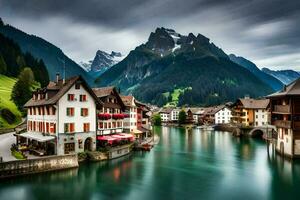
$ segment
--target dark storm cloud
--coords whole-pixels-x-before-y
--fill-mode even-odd
[[[58,0],[60,1],[52,0],[47,1],[43,0],[28,0],[24,1],[16,0],[0,0],[0,17],[3,14],[10,18],[25,18],[34,22],[37,19],[45,19],[53,17],[57,17],[70,20],[80,24],[87,24],[96,27],[103,27],[114,32],[125,30],[131,30],[140,31],[141,36],[145,37],[145,32],[159,25],[169,25],[186,27],[187,31],[198,30],[203,31],[214,37],[213,39],[218,41],[221,47],[228,40],[232,42],[236,41],[235,50],[240,46],[241,52],[247,52],[246,50],[242,50],[242,46],[251,46],[258,49],[256,56],[252,49],[249,49],[249,56],[256,60],[261,60],[265,58],[261,55],[269,56],[266,59],[283,54],[290,54],[294,56],[300,51],[300,0],[203,0],[94,0]]]

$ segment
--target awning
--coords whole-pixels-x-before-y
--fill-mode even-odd
[[[137,134],[142,134],[143,132],[139,130],[135,129],[132,131],[132,133]]]
[[[50,136],[46,135],[48,136],[41,134],[43,133],[37,132],[26,132],[19,135],[19,136],[34,140],[38,141],[39,142],[44,142],[52,140],[56,139],[55,138],[55,136]]]
[[[122,133],[120,134],[115,134],[110,136],[114,138],[125,139],[129,139],[130,141],[134,141],[134,136],[131,134]]]
[[[119,138],[115,138],[110,136],[99,136],[98,135],[97,140],[102,141],[106,141],[110,144],[111,144],[115,141],[120,141],[120,139]]]

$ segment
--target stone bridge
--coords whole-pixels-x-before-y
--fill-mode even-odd
[[[239,136],[243,135],[253,137],[261,137],[265,139],[271,139],[275,137],[276,133],[276,127],[271,125],[264,125],[266,126],[248,127],[243,127],[241,126],[236,128],[235,132],[237,133],[237,136]]]

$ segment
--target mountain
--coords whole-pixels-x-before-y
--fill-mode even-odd
[[[91,60],[87,62],[82,61],[78,63],[83,69],[87,72],[91,71],[91,67],[93,60]]]
[[[64,65],[65,67],[65,73],[66,77],[77,75],[82,75],[87,81],[91,82],[90,76],[77,64],[63,53],[61,49],[41,38],[33,35],[30,35],[12,26],[2,23],[0,25],[0,33],[11,39],[18,44],[23,52],[28,52],[36,58],[43,60],[47,68],[49,75],[49,79],[54,80],[57,72],[64,76]]]
[[[300,77],[300,73],[293,70],[276,70],[278,71],[267,69],[269,68],[263,68],[262,71],[276,78],[282,82],[283,84],[287,85]]]
[[[276,91],[281,90],[283,86],[282,82],[275,78],[271,75],[262,71],[252,62],[242,57],[234,55],[235,54],[230,54],[229,56],[230,60],[244,67],[254,74],[256,76],[262,81],[268,85],[274,90]]]
[[[113,51],[109,54],[103,51],[99,50],[98,50],[95,55],[94,59],[91,64],[91,72],[97,72],[98,74],[99,75],[103,73],[112,66],[116,64],[121,61],[125,57],[119,52],[117,52]]]
[[[37,59],[35,58],[29,53],[28,52],[24,54],[21,50],[18,44],[17,44],[12,40],[6,37],[0,33],[0,74],[2,74],[11,77],[18,77],[19,73],[26,67],[32,68],[31,69],[34,75],[36,81],[37,81],[42,85],[40,86],[45,86],[48,84],[49,80],[48,76],[48,72],[44,63],[43,60]]]
[[[120,88],[123,93],[135,95],[139,100],[150,103],[162,106],[174,101],[179,105],[212,105],[234,100],[247,94],[256,97],[270,93],[274,90],[263,82],[248,70],[231,61],[225,52],[214,44],[206,37],[200,34],[196,36],[191,33],[187,35],[182,35],[171,29],[162,28],[157,29],[150,34],[148,41],[132,50],[126,58],[103,73],[98,79],[98,85],[114,85]]]

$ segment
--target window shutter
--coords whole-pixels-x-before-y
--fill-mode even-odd
[[[81,116],[83,116],[83,108],[81,108]]]
[[[68,131],[68,123],[65,123],[64,126],[64,132],[67,133]]]

